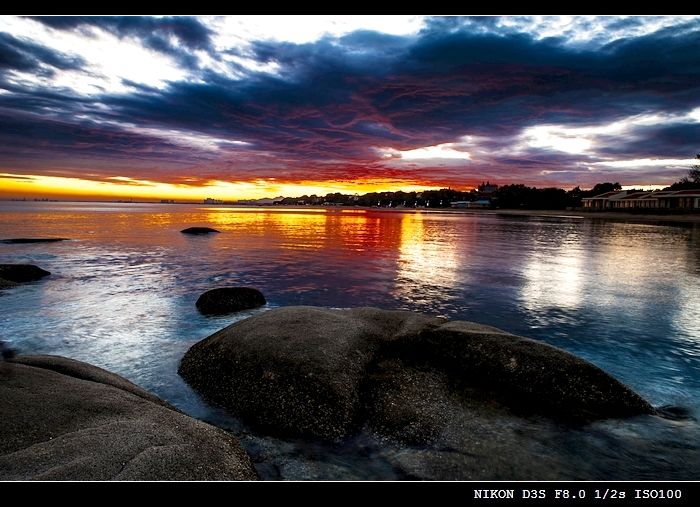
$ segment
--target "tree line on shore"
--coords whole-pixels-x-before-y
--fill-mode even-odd
[[[502,208],[543,209],[562,209],[580,206],[582,198],[621,188],[620,183],[600,183],[590,190],[582,190],[578,187],[568,191],[558,188],[537,188],[519,184],[514,184],[499,186],[484,184],[478,189],[463,191],[447,188],[417,192],[390,191],[386,192],[372,192],[361,195],[355,194],[329,193],[324,196],[306,195],[294,198],[287,197],[277,203],[283,205],[320,205],[357,206],[447,208],[456,202],[468,202],[488,200],[492,206]],[[494,190],[483,191],[483,188],[490,188]]]
[[[306,195],[294,198],[288,196],[277,203],[283,205],[321,205],[356,206],[448,208],[455,202],[469,202],[489,200],[490,206],[506,209],[539,209],[552,210],[582,207],[582,198],[591,197],[623,188],[619,182],[610,182],[598,183],[591,189],[583,190],[578,186],[570,190],[553,187],[543,188],[529,187],[523,184],[493,185],[487,182],[470,191],[461,191],[448,188],[418,192],[372,192],[361,195],[355,194],[329,193],[324,196]],[[664,190],[673,190],[700,189],[700,166],[694,166],[685,177]],[[700,159],[700,153],[696,158]]]

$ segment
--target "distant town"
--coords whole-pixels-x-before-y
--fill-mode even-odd
[[[322,196],[313,194],[296,197],[283,197],[237,200],[203,199],[202,203],[208,205],[285,206],[322,206],[386,208],[409,209],[446,208],[601,211],[684,212],[700,211],[700,166],[695,166],[686,177],[661,190],[623,189],[619,182],[598,183],[592,189],[584,190],[577,186],[569,191],[554,187],[540,188],[517,184],[498,185],[486,182],[471,190],[465,191],[448,188],[410,192],[398,191],[374,192],[363,194],[328,193]],[[160,204],[192,204],[192,201],[177,201],[173,199],[161,199]],[[26,201],[55,202],[55,199],[39,198],[30,199],[22,198],[13,201]],[[116,201],[122,203],[132,203],[137,201],[129,199]]]
[[[577,187],[568,191],[560,188],[536,188],[520,184],[496,185],[486,181],[471,191],[461,191],[448,188],[418,192],[374,192],[361,195],[355,194],[330,193],[323,196],[305,195],[298,197],[281,197],[233,201],[223,201],[209,198],[204,200],[204,204],[226,204],[272,206],[292,205],[297,206],[351,206],[393,208],[443,208],[552,210],[621,211],[677,210],[686,211],[700,210],[700,168],[693,168],[686,177],[662,190],[623,189],[619,182],[599,183],[587,191]]]

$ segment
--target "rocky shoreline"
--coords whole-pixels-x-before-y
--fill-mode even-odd
[[[0,364],[0,393],[5,437],[0,444],[0,479],[113,480],[255,480],[262,469],[269,478],[286,458],[266,448],[276,439],[295,439],[344,452],[367,441],[380,442],[383,459],[392,463],[399,477],[413,479],[548,479],[593,478],[594,471],[582,472],[580,464],[564,455],[558,446],[597,421],[633,421],[640,416],[657,418],[655,409],[641,397],[598,368],[560,349],[475,323],[442,319],[409,312],[362,308],[342,310],[313,307],[275,308],[227,327],[191,347],[180,364],[180,374],[209,401],[224,408],[254,431],[240,435],[244,445],[231,433],[185,415],[162,400],[117,375],[85,363],[52,356],[19,356]],[[305,478],[320,476],[304,462]]]

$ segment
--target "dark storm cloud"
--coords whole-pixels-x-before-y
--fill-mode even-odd
[[[397,142],[402,149],[452,141],[456,134],[501,136],[515,134],[525,127],[539,123],[596,124],[656,110],[679,112],[700,105],[700,70],[697,57],[698,31],[679,38],[663,34],[644,37],[597,52],[579,52],[548,41],[536,41],[526,35],[475,35],[461,31],[449,34],[430,33],[411,42],[372,45],[372,52],[350,51],[376,34],[355,34],[353,47],[327,40],[305,45],[266,43],[253,47],[258,60],[280,62],[282,70],[279,76],[253,75],[243,80],[212,79],[204,83],[174,83],[164,94],[120,96],[108,99],[108,104],[124,117],[182,128],[189,126],[221,135],[227,134],[308,159],[339,155],[352,157],[365,155],[367,146],[376,145],[383,137]]]
[[[132,93],[62,100],[42,92],[13,90],[0,98],[7,121],[16,120],[14,110],[39,113],[50,107],[62,127],[14,127],[16,135],[0,134],[3,159],[10,155],[9,143],[18,142],[26,158],[39,149],[17,139],[25,135],[49,153],[52,147],[95,157],[128,157],[128,150],[145,159],[176,158],[189,161],[201,177],[236,179],[277,176],[340,179],[407,176],[428,182],[431,174],[440,174],[440,181],[463,181],[486,175],[548,181],[541,171],[560,172],[565,182],[580,172],[580,163],[595,162],[595,154],[582,156],[534,148],[521,157],[503,155],[527,126],[559,124],[571,127],[599,125],[642,114],[659,113],[679,116],[700,105],[700,27],[698,20],[643,36],[618,40],[602,47],[572,47],[559,38],[538,39],[513,29],[494,32],[496,21],[488,17],[470,20],[436,18],[419,35],[403,37],[360,31],[338,38],[327,37],[307,45],[259,40],[236,55],[252,57],[259,63],[277,63],[277,74],[255,72],[240,64],[236,78],[203,70],[198,80],[173,82],[162,90],[134,85]],[[94,25],[122,37],[134,36],[153,49],[186,57],[187,50],[212,48],[208,29],[192,18],[68,18],[38,18],[53,29],[75,30]],[[623,154],[627,157],[684,157],[697,151],[698,125],[679,124],[636,129],[628,138],[609,138],[606,146],[596,146],[599,155]],[[392,167],[379,160],[373,146],[403,150],[456,141],[466,135],[479,136],[481,146],[497,152],[457,167],[424,170]],[[162,139],[105,125],[105,121],[158,129],[169,129],[250,143],[236,148],[235,155],[186,150]],[[38,52],[19,51],[11,40],[4,62],[31,67],[21,56]],[[73,117],[80,112],[95,120],[91,126],[79,125]]]
[[[101,124],[88,121],[79,122],[55,120],[33,115],[19,114],[11,116],[0,114],[0,172],[17,167],[26,167],[31,170],[44,166],[52,168],[47,173],[54,176],[83,177],[90,179],[102,179],[106,177],[120,175],[135,178],[144,178],[142,168],[145,164],[150,168],[148,176],[163,181],[170,181],[170,167],[176,166],[187,167],[193,164],[210,160],[205,153],[193,152],[191,148],[171,143],[165,140],[139,132],[131,132],[117,126]],[[91,173],[80,172],[76,175],[70,168],[91,167]],[[153,161],[161,162],[161,168],[153,168]],[[63,165],[67,170],[56,170]],[[113,173],[118,168],[121,172]]]
[[[58,69],[64,70],[71,69],[79,69],[84,63],[79,57],[72,57],[38,44],[16,38],[9,34],[0,32],[0,69],[16,70],[27,72],[38,72],[42,64]]]
[[[685,159],[692,158],[698,147],[700,140],[700,123],[671,123],[666,125],[662,124],[635,128],[627,137],[624,143],[615,143],[616,138],[611,136],[607,138],[607,144],[599,150],[600,155],[613,156],[620,158],[649,158],[658,157],[661,152],[664,157]]]

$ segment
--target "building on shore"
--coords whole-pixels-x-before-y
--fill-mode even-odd
[[[695,190],[665,191],[654,191],[628,190],[608,192],[597,196],[581,199],[584,210],[614,210],[639,209],[696,210],[700,210],[700,189]]]
[[[491,201],[488,199],[480,199],[478,200],[469,202],[467,207],[470,208],[487,208],[491,207]]]
[[[491,201],[488,199],[480,199],[473,201],[453,201],[449,203],[452,208],[491,208]]]

